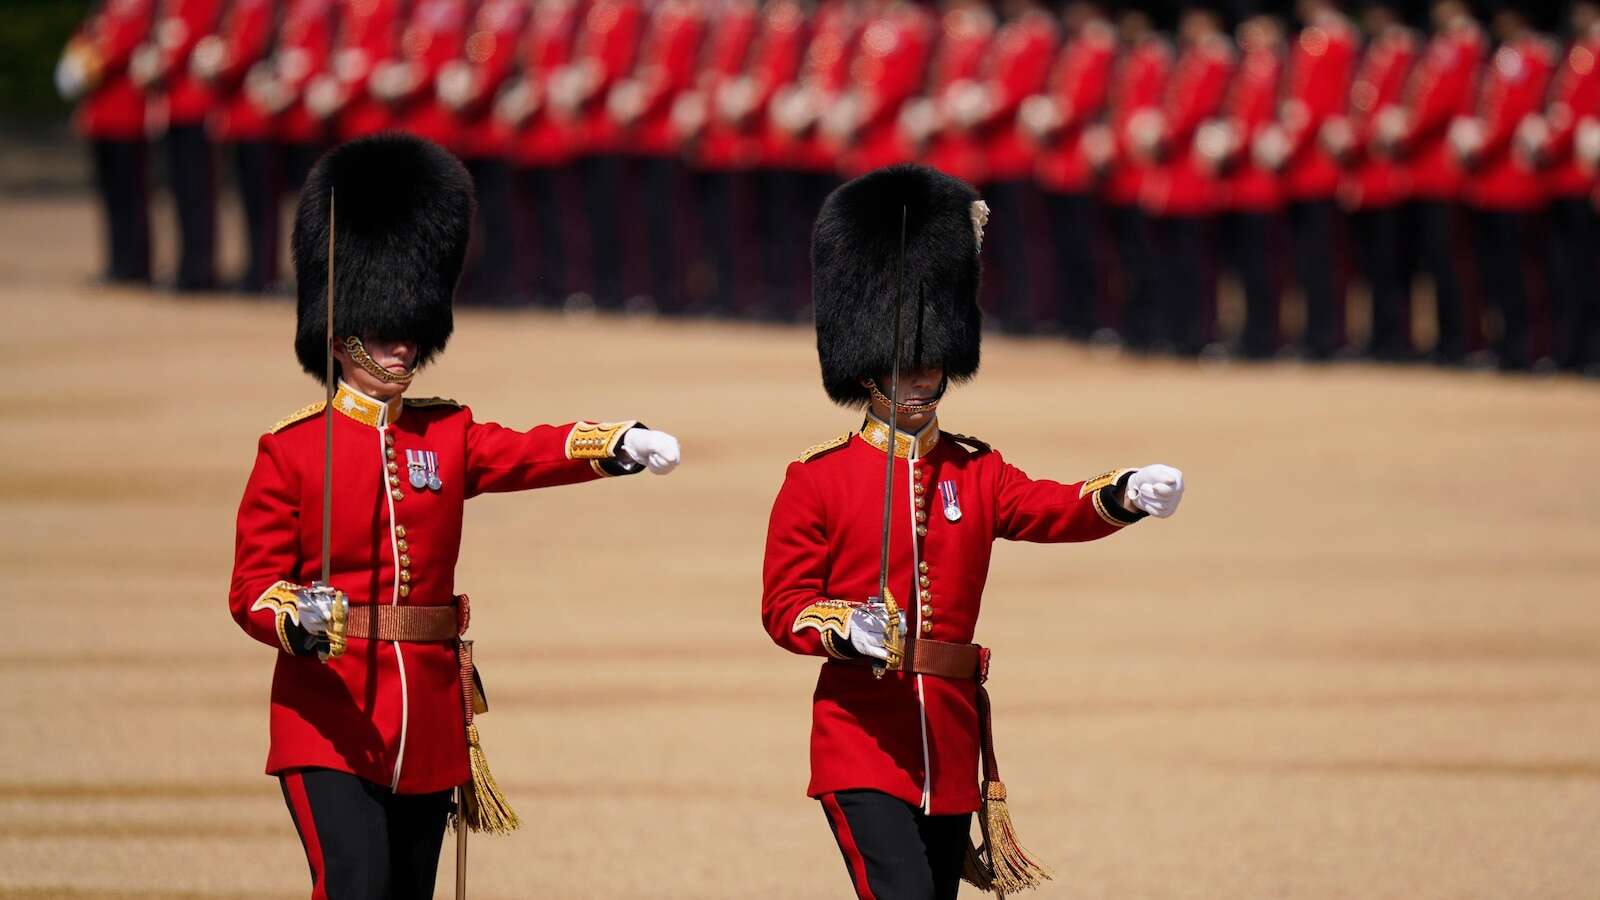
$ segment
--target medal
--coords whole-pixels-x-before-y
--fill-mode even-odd
[[[406,453],[408,465],[410,485],[415,489],[421,490],[430,486],[429,477],[426,465],[422,458],[422,454],[417,451],[407,449]]]
[[[950,480],[939,481],[938,489],[943,504],[945,518],[952,523],[959,521],[962,516],[955,482]]]
[[[437,455],[431,451],[421,451],[426,467],[426,484],[428,488],[436,492],[440,491],[442,487],[442,482],[437,473],[438,466]]]

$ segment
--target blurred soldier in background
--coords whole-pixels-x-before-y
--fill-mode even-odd
[[[245,87],[246,77],[269,54],[279,12],[276,0],[230,0],[217,32],[198,41],[191,59],[191,72],[211,91],[212,101],[208,122],[211,138],[218,144],[232,148],[246,236],[246,270],[235,286],[246,293],[259,293],[276,284],[279,254],[279,211],[281,192],[278,149],[273,140],[273,110],[260,104]]]
[[[371,81],[380,62],[392,60],[399,54],[400,31],[404,24],[402,0],[342,0],[338,20],[338,33],[333,47],[330,70],[318,74],[307,88],[306,105],[312,115],[326,123],[333,139],[342,142],[382,131],[392,127],[393,119],[389,106],[378,97]]]
[[[1461,0],[1437,0],[1432,9],[1434,32],[1408,81],[1403,105],[1390,106],[1373,118],[1377,150],[1401,161],[1412,195],[1422,243],[1421,260],[1433,283],[1438,336],[1432,354],[1436,362],[1459,364],[1464,360],[1466,347],[1464,304],[1457,267],[1457,207],[1462,188],[1463,171],[1454,164],[1447,136],[1451,121],[1472,111],[1477,72],[1484,53],[1484,37]]]
[[[1067,37],[1051,69],[1045,91],[1025,100],[1019,110],[1018,132],[1033,148],[1036,179],[1042,189],[1053,261],[1053,315],[1069,338],[1089,339],[1099,321],[1100,281],[1098,263],[1099,210],[1094,194],[1098,178],[1085,153],[1084,131],[1104,115],[1116,49],[1116,35],[1100,4],[1086,0],[1068,3],[1062,15]]]
[[[1294,246],[1294,273],[1306,305],[1304,349],[1309,359],[1330,360],[1344,340],[1344,293],[1339,272],[1335,268],[1338,257],[1336,196],[1340,178],[1339,166],[1321,138],[1326,123],[1345,109],[1356,52],[1354,29],[1332,0],[1300,0],[1297,11],[1304,26],[1295,39],[1288,63],[1287,86],[1276,127],[1262,131],[1252,151],[1265,166],[1280,170]]]
[[[551,74],[548,99],[562,123],[570,147],[578,154],[577,173],[584,190],[584,210],[590,226],[589,267],[592,296],[572,296],[567,299],[574,309],[592,305],[606,310],[620,307],[622,288],[621,232],[618,220],[622,202],[622,163],[617,132],[612,126],[607,100],[613,86],[632,72],[647,16],[639,0],[594,0],[581,24],[572,61]]]
[[[104,219],[106,258],[102,276],[109,282],[149,283],[150,275],[150,239],[145,98],[129,71],[132,56],[147,38],[156,4],[153,0],[107,0],[96,7],[68,43],[54,73],[57,90],[64,99],[79,101],[75,121],[77,130],[91,145],[95,181]]]
[[[1212,181],[1194,147],[1199,126],[1219,113],[1235,65],[1234,52],[1215,10],[1205,5],[1190,5],[1182,12],[1179,29],[1180,54],[1160,104],[1129,121],[1129,132],[1134,152],[1150,164],[1150,173],[1142,184],[1141,203],[1151,219],[1156,305],[1152,333],[1155,350],[1189,356],[1197,354],[1205,343],[1207,327],[1215,312],[1215,285],[1207,266],[1213,254],[1211,227],[1216,204]]]
[[[1274,356],[1280,345],[1280,295],[1278,266],[1282,198],[1276,173],[1260,164],[1250,151],[1256,139],[1275,119],[1284,63],[1284,35],[1282,23],[1271,15],[1255,15],[1244,20],[1237,29],[1241,60],[1220,117],[1200,127],[1195,140],[1196,160],[1210,177],[1216,180],[1215,199],[1223,220],[1223,259],[1239,278],[1245,301],[1245,319],[1237,351],[1250,360]]]
[[[206,83],[191,70],[191,56],[199,41],[216,30],[222,10],[221,0],[162,0],[156,25],[144,44],[135,50],[129,66],[132,77],[154,104],[153,125],[161,132],[167,179],[174,200],[179,234],[178,271],[174,287],[181,292],[212,290],[215,286],[216,226],[216,191],[213,150],[204,124],[213,99]]]
[[[1104,195],[1110,209],[1117,244],[1120,281],[1121,326],[1126,344],[1135,349],[1148,349],[1154,339],[1153,327],[1155,285],[1149,271],[1152,263],[1148,224],[1139,202],[1149,166],[1133,152],[1130,123],[1143,120],[1158,110],[1172,65],[1172,47],[1153,29],[1149,15],[1139,10],[1125,10],[1117,22],[1123,52],[1114,69],[1105,125],[1087,129],[1082,140],[1086,157],[1095,170],[1105,172]]]
[[[1380,0],[1365,5],[1361,22],[1369,41],[1353,82],[1345,115],[1328,121],[1323,136],[1326,145],[1345,167],[1340,189],[1341,204],[1348,211],[1357,259],[1368,285],[1371,302],[1371,325],[1367,353],[1376,359],[1398,361],[1413,355],[1409,271],[1402,249],[1410,238],[1402,230],[1402,210],[1407,191],[1405,173],[1398,162],[1372,147],[1377,121],[1403,102],[1406,79],[1419,48],[1416,34],[1401,22],[1392,2]]]
[[[1493,28],[1500,45],[1487,68],[1474,115],[1453,121],[1447,134],[1458,165],[1467,171],[1465,198],[1473,212],[1478,251],[1476,255],[1484,300],[1500,314],[1493,350],[1502,369],[1528,369],[1532,362],[1526,280],[1528,275],[1523,265],[1524,243],[1531,217],[1543,206],[1543,185],[1533,162],[1514,150],[1514,137],[1525,119],[1541,111],[1554,61],[1554,50],[1547,39],[1532,30],[1523,12],[1504,5],[1493,14]]]
[[[852,55],[848,81],[843,92],[822,110],[819,125],[826,149],[830,151],[835,167],[848,178],[906,159],[897,129],[901,106],[921,89],[935,37],[935,22],[927,10],[907,0],[861,0],[865,22]]]
[[[1600,66],[1595,65],[1600,54],[1600,1],[1576,0],[1569,9],[1573,40],[1555,74],[1548,102],[1541,114],[1528,117],[1518,128],[1517,153],[1545,170],[1544,183],[1550,197],[1549,276],[1548,280],[1554,337],[1553,360],[1560,369],[1579,371],[1600,365],[1600,271],[1595,261],[1600,257],[1600,235],[1591,196],[1596,182],[1593,168],[1585,168],[1574,144],[1580,121],[1600,117]]]
[[[270,56],[247,74],[244,88],[258,107],[276,116],[277,141],[283,156],[284,187],[291,193],[297,193],[314,163],[327,146],[329,137],[327,123],[308,109],[305,95],[312,80],[330,70],[333,42],[338,26],[336,0],[283,0],[285,7]]]
[[[553,112],[551,89],[554,76],[572,61],[577,30],[584,11],[582,0],[534,0],[530,21],[522,37],[519,74],[508,82],[495,101],[493,124],[513,164],[513,195],[517,218],[515,239],[532,271],[521,270],[519,281],[531,285],[531,301],[543,305],[557,305],[569,295],[567,257],[562,225],[565,220],[564,198],[571,186],[565,176],[575,154],[568,138],[568,125]]]
[[[526,29],[530,13],[529,0],[481,0],[471,18],[458,57],[443,63],[436,76],[436,101],[448,117],[457,155],[462,159],[474,181],[478,199],[478,210],[469,278],[463,286],[464,300],[506,306],[521,300],[522,283],[517,277],[514,193],[506,147],[490,113],[494,100],[515,69],[519,39]]]

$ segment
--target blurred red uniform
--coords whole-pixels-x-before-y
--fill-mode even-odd
[[[979,177],[987,181],[1020,182],[1030,179],[1035,164],[1034,147],[1018,131],[1018,113],[1022,102],[1046,87],[1059,37],[1054,18],[1040,7],[1031,7],[1001,27],[979,74],[973,112],[961,118],[964,129],[973,135],[982,166]]]
[[[105,275],[111,281],[149,281],[150,253],[146,141],[146,102],[143,91],[128,72],[133,53],[148,37],[155,0],[108,0],[84,21],[65,48],[56,73],[57,86],[64,98],[79,100],[74,120],[78,132],[92,144],[97,189],[100,195],[108,234]]]
[[[510,149],[503,130],[498,127],[491,113],[496,98],[514,74],[518,60],[519,42],[528,28],[532,6],[525,0],[482,0],[468,26],[461,57],[446,64],[438,74],[438,98],[454,117],[459,156],[468,159],[507,157]]]
[[[837,157],[840,172],[850,177],[907,159],[897,136],[901,105],[921,87],[934,36],[934,22],[928,11],[904,0],[889,0],[875,4],[862,31],[849,71],[849,80],[843,95],[823,112],[821,126],[828,146]]]
[[[440,99],[438,78],[443,67],[462,58],[471,9],[468,0],[416,0],[392,56],[381,60],[374,68],[369,83],[369,91],[388,106],[392,117],[390,127],[426,138],[461,156],[461,130],[452,110]]]
[[[722,170],[746,167],[751,161],[741,139],[747,133],[756,104],[755,84],[746,71],[754,68],[757,55],[753,52],[768,20],[759,10],[754,0],[729,0],[709,13],[712,21],[692,88],[678,96],[671,112],[672,137],[698,167]],[[773,7],[791,12],[796,19],[803,21],[799,8],[790,2],[772,3]],[[721,97],[731,98],[719,103]]]
[[[1195,137],[1200,125],[1219,114],[1232,77],[1235,57],[1231,42],[1223,34],[1215,34],[1184,48],[1168,80],[1160,104],[1150,111],[1154,114],[1130,125],[1130,134],[1137,147],[1142,144],[1146,149],[1139,150],[1154,160],[1141,186],[1140,202],[1150,213],[1161,216],[1207,216],[1217,205],[1216,187],[1195,147]]]
[[[1555,340],[1553,350],[1554,361],[1564,369],[1581,371],[1600,363],[1600,292],[1595,292],[1596,257],[1600,255],[1600,225],[1590,199],[1596,187],[1595,173],[1578,159],[1574,144],[1579,121],[1600,118],[1600,27],[1574,41],[1554,77],[1550,97],[1542,122],[1546,133],[1536,143],[1535,155],[1547,168],[1545,178],[1551,200],[1550,283]]]
[[[289,146],[287,171],[289,188],[296,191],[329,137],[328,121],[310,112],[306,102],[306,91],[315,78],[328,72],[332,63],[333,41],[338,29],[338,4],[333,0],[288,0],[276,38],[269,71],[277,88],[281,90],[283,107],[277,122],[277,133],[280,141]]]
[[[825,111],[840,98],[850,82],[851,63],[863,19],[856,7],[847,0],[821,0],[815,11],[811,36],[797,80],[779,89],[774,95],[767,125],[764,158],[771,163],[811,172],[832,172],[835,168],[833,150],[822,141],[817,123]]]
[[[1462,187],[1463,172],[1449,146],[1447,132],[1453,120],[1471,113],[1477,89],[1479,69],[1485,49],[1483,33],[1475,25],[1464,25],[1432,34],[1424,53],[1407,84],[1403,129],[1395,142],[1406,165],[1409,186],[1413,195],[1427,200],[1450,201],[1459,199]]]
[[[633,69],[647,21],[645,11],[638,0],[597,0],[589,8],[580,26],[572,63],[552,80],[551,89],[557,112],[571,123],[572,134],[569,139],[580,153],[616,153],[623,149],[618,143],[619,133],[611,121],[605,102],[613,86]]]
[[[954,122],[956,107],[979,89],[977,82],[994,41],[997,23],[991,10],[983,3],[964,3],[945,10],[939,21],[940,32],[929,68],[925,96],[907,103],[901,112],[898,132],[903,145],[902,154],[969,182],[977,182],[983,175],[983,161],[974,133]]]
[[[332,68],[329,76],[313,84],[308,99],[315,114],[332,121],[335,138],[341,142],[393,128],[393,116],[389,106],[373,95],[371,79],[377,65],[398,55],[400,32],[403,25],[401,0],[343,0],[339,19],[339,31],[332,57]]]
[[[1158,110],[1173,66],[1173,50],[1165,40],[1153,34],[1140,40],[1138,45],[1126,51],[1115,67],[1108,102],[1107,124],[1109,131],[1105,140],[1098,134],[1086,137],[1088,144],[1085,148],[1095,165],[1107,168],[1104,190],[1108,204],[1122,206],[1137,206],[1149,168],[1148,163],[1134,155],[1128,124],[1137,116]]]
[[[1047,107],[1052,114],[1047,124],[1034,131],[1024,122],[1020,126],[1025,133],[1036,134],[1036,175],[1041,186],[1052,192],[1082,194],[1092,191],[1097,179],[1096,169],[1085,152],[1083,135],[1086,128],[1099,120],[1105,111],[1116,49],[1115,33],[1107,22],[1096,19],[1064,43],[1050,75],[1044,96],[1054,103]]]
[[[565,123],[555,114],[550,104],[550,88],[555,75],[572,62],[578,27],[585,11],[581,0],[539,0],[534,5],[531,20],[522,37],[520,75],[509,86],[497,105],[496,115],[497,125],[509,145],[512,159],[519,166],[553,167],[570,161],[574,154]]]
[[[214,98],[207,84],[191,70],[191,56],[197,43],[216,29],[222,12],[222,0],[164,0],[150,41],[141,47],[132,63],[136,80],[145,69],[148,76],[146,85],[157,110],[153,124],[164,131],[162,140],[167,178],[176,208],[179,237],[179,261],[176,286],[179,291],[211,290],[215,287],[216,191],[213,151],[204,124]]]

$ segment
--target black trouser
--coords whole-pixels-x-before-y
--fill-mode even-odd
[[[1464,304],[1457,264],[1456,225],[1456,205],[1451,202],[1436,200],[1418,200],[1415,206],[1416,217],[1421,233],[1421,266],[1430,276],[1434,289],[1437,329],[1437,341],[1433,352],[1436,358],[1445,362],[1460,362],[1464,357],[1466,345]]]
[[[105,220],[107,256],[105,275],[111,281],[149,281],[151,256],[147,159],[146,143],[142,140],[95,140],[91,144],[97,189],[100,195]]]
[[[1210,219],[1202,216],[1158,216],[1151,219],[1152,245],[1155,252],[1152,260],[1156,305],[1151,335],[1155,342],[1182,355],[1195,355],[1205,343],[1209,330],[1209,318],[1215,309],[1214,282],[1207,271],[1210,240]]]
[[[1560,367],[1576,371],[1600,361],[1600,275],[1596,260],[1600,255],[1600,230],[1595,209],[1586,197],[1561,197],[1552,201],[1550,208],[1550,238],[1548,250],[1549,280],[1554,336],[1553,357]]]
[[[1047,192],[1044,197],[1051,235],[1054,260],[1054,286],[1052,308],[1044,313],[1044,318],[1056,320],[1068,336],[1080,339],[1088,337],[1097,325],[1099,282],[1096,260],[1096,206],[1092,195],[1085,193],[1060,194]]]
[[[469,302],[494,305],[507,305],[518,301],[519,287],[515,276],[516,262],[514,220],[510,166],[501,159],[490,157],[476,157],[465,161],[465,165],[474,182],[477,214],[473,230],[473,251],[462,297]]]
[[[984,187],[983,194],[990,207],[990,218],[986,234],[997,236],[992,240],[985,240],[982,249],[987,274],[999,276],[985,278],[985,284],[990,285],[987,308],[1004,330],[1013,333],[1026,333],[1034,330],[1037,324],[1028,272],[1026,210],[1028,183],[1023,181],[996,181]]]
[[[304,769],[280,775],[280,786],[305,851],[312,879],[314,900],[428,900],[432,898],[444,830],[451,807],[451,791],[417,795],[401,795],[350,774],[323,769]]]
[[[1237,211],[1228,215],[1225,221],[1226,238],[1225,245],[1229,265],[1236,273],[1243,291],[1245,303],[1245,321],[1240,343],[1243,356],[1259,360],[1274,355],[1280,347],[1280,293],[1274,267],[1276,256],[1273,235],[1279,218],[1273,213],[1254,211]]]
[[[1329,359],[1342,343],[1344,307],[1336,269],[1337,249],[1335,238],[1336,204],[1332,198],[1296,201],[1288,207],[1289,226],[1293,237],[1296,281],[1304,298],[1306,310],[1304,344],[1309,355],[1316,359]]]
[[[861,900],[948,900],[957,896],[969,841],[971,814],[928,816],[915,806],[878,791],[854,790],[825,794],[819,798],[844,860],[857,897]]]
[[[710,291],[699,291],[696,306],[719,316],[733,316],[738,310],[738,256],[736,244],[740,230],[738,226],[739,211],[738,188],[742,175],[734,170],[705,171],[698,178],[700,204],[702,263],[709,262]]]
[[[645,156],[637,161],[642,177],[642,210],[630,202],[628,206],[643,217],[646,258],[649,268],[649,288],[652,299],[657,309],[676,309],[681,307],[678,272],[679,255],[677,221],[679,213],[679,166],[677,160],[668,156]]]
[[[624,171],[623,158],[615,155],[586,156],[575,165],[582,184],[590,230],[590,269],[589,287],[597,308],[615,309],[621,303],[623,266],[627,263],[621,244],[620,209]]]
[[[792,211],[799,199],[800,186],[789,173],[773,169],[756,169],[749,175],[753,186],[755,219],[753,232],[759,242],[761,261],[762,302],[758,310],[758,318],[774,320],[799,320],[810,305],[799,303],[795,271],[799,261],[797,248],[809,246],[809,231],[791,234]]]
[[[518,254],[523,261],[519,283],[530,286],[534,302],[545,305],[559,305],[567,295],[568,289],[562,229],[562,205],[559,193],[563,186],[562,169],[548,166],[534,166],[516,169],[513,176],[516,194],[517,242],[522,251]]]
[[[261,292],[276,281],[279,256],[279,213],[282,188],[280,174],[280,154],[278,146],[268,141],[245,141],[235,144],[235,174],[244,217],[247,242],[246,271],[239,282],[244,291]]]
[[[1155,337],[1156,304],[1154,299],[1155,287],[1150,268],[1151,256],[1149,221],[1142,209],[1132,204],[1113,206],[1111,215],[1112,225],[1116,237],[1120,291],[1120,314],[1121,328],[1126,344],[1136,349],[1148,348]]]
[[[1365,209],[1354,212],[1350,221],[1357,256],[1371,295],[1371,331],[1367,353],[1379,359],[1395,360],[1410,357],[1412,350],[1410,294],[1403,272],[1401,253],[1401,219],[1399,208],[1390,206]]]
[[[1498,311],[1501,322],[1494,348],[1502,368],[1527,369],[1531,362],[1528,307],[1522,253],[1527,217],[1520,212],[1500,210],[1477,210],[1474,218],[1482,295],[1488,306]]]
[[[180,291],[209,290],[215,287],[216,197],[213,149],[202,124],[172,125],[163,139],[167,177],[176,209],[179,231],[179,260],[176,286]]]

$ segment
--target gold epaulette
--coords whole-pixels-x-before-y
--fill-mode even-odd
[[[318,401],[299,409],[275,423],[269,431],[275,433],[290,425],[315,415],[323,411],[326,401]]]
[[[430,397],[412,398],[408,397],[403,400],[406,406],[423,408],[430,407],[438,407],[461,408],[461,404],[453,399],[438,397]]]
[[[823,442],[808,448],[797,458],[797,462],[807,462],[814,458],[827,452],[847,444],[854,433],[848,431],[830,440]]]
[[[947,433],[950,438],[966,447],[971,451],[973,455],[980,455],[991,451],[991,446],[987,443],[974,437],[955,433]]]

